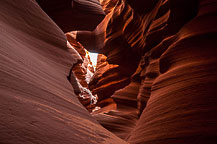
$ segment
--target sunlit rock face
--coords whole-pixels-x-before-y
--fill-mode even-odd
[[[96,70],[89,84],[89,88],[92,92],[93,94],[97,94],[100,101],[110,97],[115,91],[121,88],[122,88],[128,84],[129,84],[130,80],[129,77],[125,76],[126,75],[121,75],[120,68],[118,65],[110,64],[107,61],[107,57],[103,55],[99,55],[98,60],[98,62]]]
[[[131,75],[137,70],[137,77],[141,83],[138,89],[137,99],[137,107],[139,119],[135,127],[128,131],[130,135],[122,135],[118,132],[126,132],[127,128],[123,123],[116,123],[124,112],[117,112],[119,106],[123,103],[127,103],[127,99],[123,101],[121,94],[117,90],[112,97],[116,100],[117,106],[114,114],[112,110],[109,114],[98,113],[95,118],[105,127],[122,138],[126,139],[130,143],[145,143],[149,144],[164,143],[216,143],[217,111],[216,100],[217,92],[215,88],[217,79],[217,70],[215,66],[217,61],[216,56],[217,53],[216,48],[216,16],[217,18],[216,10],[217,0],[196,0],[190,1],[184,0],[180,1],[176,0],[156,0],[152,1],[144,0],[116,0],[112,1],[106,0],[100,0],[102,7],[106,14],[105,18],[99,26],[93,31],[77,32],[77,38],[87,49],[104,54],[107,58],[108,64],[116,65],[120,68],[120,72],[113,68],[115,72],[107,73],[106,77],[114,78],[113,74],[116,72],[122,76],[129,77],[132,83]],[[117,80],[106,81],[102,74],[110,70],[108,65],[107,70],[101,69],[101,75],[95,77],[95,81],[103,81],[104,88],[99,85],[92,85],[92,89],[100,88],[105,92],[104,96],[106,97],[108,85]],[[130,89],[127,85],[123,90]],[[112,127],[115,122],[117,129]]]
[[[155,14],[156,13],[150,13],[146,16],[140,15],[134,11],[128,3],[124,1],[119,1],[117,0],[113,1],[105,0],[101,2],[102,7],[106,14],[105,18],[98,26],[94,31],[78,31],[76,37],[78,41],[82,43],[87,50],[96,52],[104,54],[107,58],[108,65],[104,67],[99,69],[92,80],[90,84],[90,89],[93,90],[93,93],[97,93],[99,95],[99,99],[104,99],[111,96],[115,91],[129,84],[130,76],[134,73],[138,66],[140,59],[141,54],[142,56],[142,51],[141,51],[145,44],[145,38],[144,34],[148,27]]]
[[[91,91],[88,89],[88,85],[92,77],[94,72],[95,72],[94,68],[90,59],[90,56],[88,52],[80,43],[75,40],[74,35],[73,33],[66,33],[67,40],[69,47],[71,51],[73,50],[77,52],[77,53],[80,57],[80,59],[77,63],[73,65],[70,71],[69,77],[70,79],[69,80],[75,88],[75,92],[77,95],[81,103],[91,112],[94,108],[97,101],[97,95],[95,94],[93,95]],[[73,83],[76,83],[77,80],[77,85]]]
[[[21,2],[17,0],[12,1],[0,0],[0,23],[2,27],[0,61],[1,66],[0,73],[1,79],[0,88],[1,92],[0,143],[105,143],[120,144],[124,143],[141,144],[215,144],[217,135],[217,48],[217,0],[90,0],[73,0],[53,1],[37,0],[43,9],[57,24],[50,19],[34,1],[25,0]],[[88,65],[88,59],[85,50],[99,53],[96,70],[87,82],[87,72],[94,72]],[[98,94],[98,103],[92,106],[91,94]],[[94,106],[98,106],[102,108],[93,112]],[[81,16],[84,11],[89,13],[85,17]],[[67,41],[61,29],[65,32],[71,32],[66,34]],[[87,109],[92,112],[90,116]],[[70,45],[66,46],[68,41]]]
[[[67,32],[66,36],[69,43],[71,47],[77,51],[81,58],[82,59],[81,62],[78,63],[72,67],[72,70],[78,79],[80,84],[84,87],[85,87],[89,86],[87,84],[86,78],[87,68],[87,62],[85,64],[84,61],[87,61],[85,56],[86,56],[86,53],[84,47],[72,37],[72,34],[68,33]]]

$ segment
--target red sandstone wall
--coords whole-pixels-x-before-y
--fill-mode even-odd
[[[210,144],[217,143],[217,92],[216,88],[217,84],[217,45],[216,41],[217,35],[217,0],[211,0],[137,0],[99,0],[106,15],[103,21],[92,31],[74,31],[76,39],[88,50],[104,54],[106,57],[100,56],[97,70],[89,85],[93,93],[98,95],[102,105],[102,101],[112,106],[91,114],[104,127],[131,144],[160,144],[164,143],[171,144],[177,143],[192,144]],[[85,144],[90,136],[90,143],[124,143],[101,127],[97,123],[82,107],[72,92],[70,85],[60,76],[66,76],[72,62],[79,69],[81,60],[76,52],[62,50],[65,39],[58,36],[63,35],[57,27],[46,18],[41,18],[50,22],[44,26],[53,26],[51,32],[37,24],[35,17],[29,18],[33,21],[33,29],[25,29],[32,26],[26,19],[21,19],[28,15],[21,10],[14,10],[11,2],[2,1],[1,9],[2,13],[5,39],[10,39],[14,44],[2,42],[9,47],[2,52],[2,67],[1,74],[3,82],[2,87],[2,114],[4,118],[0,125],[5,132],[1,136],[4,142],[24,141],[33,142],[39,140],[54,143],[52,137],[56,136],[55,142],[62,142],[69,143],[72,139]],[[29,93],[39,95],[39,99],[33,100],[38,104],[30,105],[28,99],[32,100]],[[39,126],[43,126],[44,122],[50,123],[39,130],[33,125],[36,119]],[[14,81],[17,77],[21,77],[20,83],[24,83],[25,89]],[[40,42],[50,48],[41,50],[38,44]],[[5,17],[7,8],[11,8],[11,17]],[[78,134],[83,138],[76,137],[76,131],[72,136],[70,132],[81,129]],[[25,123],[11,123],[5,127],[10,119]],[[26,1],[27,6],[16,5],[25,9],[32,5]],[[26,64],[26,60],[33,62],[35,66]],[[36,38],[37,43],[33,41],[27,42],[32,37]],[[39,10],[31,9],[34,16]],[[58,98],[55,102],[51,100],[53,95]],[[16,25],[17,20],[26,27]],[[27,130],[31,141],[22,135],[27,135]],[[19,73],[18,65],[22,68],[23,73]],[[38,112],[34,108],[39,108],[43,112]],[[26,113],[33,116],[27,119]],[[82,55],[82,49],[76,49]],[[31,54],[24,55],[23,50]],[[32,68],[28,76],[28,67]],[[33,86],[26,84],[26,82],[31,82]],[[34,30],[39,30],[43,28],[42,32]],[[44,36],[44,30],[48,35]],[[20,131],[20,125],[24,130]],[[58,126],[55,130],[53,125]],[[31,30],[35,32],[32,36]],[[81,73],[80,78],[84,79]],[[84,81],[83,85],[88,86]],[[73,54],[73,59],[69,54]],[[9,63],[13,67],[8,67]],[[20,91],[25,94],[20,95]],[[64,107],[60,106],[60,102]],[[60,134],[55,132],[63,132]]]
[[[141,68],[139,70],[141,85],[138,91],[137,104],[140,117],[133,131],[127,136],[119,135],[118,131],[123,131],[128,128],[122,124],[117,124],[118,129],[111,129],[113,122],[120,118],[120,114],[124,114],[124,110],[118,111],[115,119],[112,111],[106,115],[109,120],[96,116],[100,123],[114,133],[132,143],[216,143],[216,115],[217,109],[216,105],[217,101],[216,96],[216,77],[217,73],[216,66],[216,37],[216,0],[199,1],[195,0],[191,1],[184,0],[180,1],[174,0],[157,0],[152,2],[144,0],[109,1],[105,0],[101,2],[106,14],[106,20],[104,29],[98,29],[85,37],[85,33],[78,33],[78,39],[82,41],[84,36],[87,41],[85,43],[88,48],[88,38],[93,38],[98,39],[98,33],[104,34],[104,44],[98,45],[94,50],[106,54],[108,62],[118,64],[120,68],[125,67],[119,73],[130,76],[136,70],[137,66]],[[114,97],[121,98],[121,94],[117,92]],[[128,87],[121,90],[130,91]],[[126,103],[128,98],[124,98]],[[112,83],[108,81],[107,84]]]
[[[34,144],[38,143],[43,144],[65,144],[80,143],[87,144],[91,143],[95,144],[104,143],[125,143],[125,142],[103,128],[88,112],[80,103],[73,91],[73,88],[67,79],[71,66],[79,61],[78,55],[66,47],[66,39],[64,33],[57,26],[42,10],[33,0],[15,0],[11,1],[5,0],[1,0],[0,3],[0,86],[0,144]]]

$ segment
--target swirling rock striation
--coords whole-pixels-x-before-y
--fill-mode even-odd
[[[74,93],[71,85],[67,79],[68,73],[72,65],[78,62],[78,58],[75,53],[69,52],[66,46],[66,39],[64,34],[56,25],[42,10],[37,3],[31,0],[15,0],[11,1],[5,0],[0,0],[0,24],[1,28],[0,43],[0,99],[0,143],[15,144],[30,144],[34,143],[47,144],[58,144],[62,143],[66,144],[75,143],[91,144],[108,143],[127,143],[106,130],[94,119],[80,103]]]
[[[100,32],[104,37],[104,43],[96,46],[95,50],[105,54],[109,63],[116,64],[121,68],[126,69],[119,72],[130,77],[136,69],[139,63],[140,70],[139,71],[141,84],[138,91],[137,102],[137,107],[140,117],[135,127],[127,132],[132,133],[127,136],[119,135],[118,131],[128,128],[117,121],[125,113],[116,110],[115,114],[111,111],[112,114],[100,113],[105,116],[96,116],[100,123],[114,133],[123,138],[126,138],[129,143],[145,143],[149,144],[158,143],[216,143],[216,115],[217,109],[216,105],[217,101],[216,96],[217,93],[215,88],[217,79],[216,80],[217,71],[215,67],[217,61],[216,56],[216,13],[217,0],[194,0],[190,2],[186,0],[179,1],[177,0],[157,0],[152,2],[144,0],[130,1],[132,0],[120,1],[105,1],[101,2],[103,8],[107,14],[104,21],[104,30],[99,31],[102,26],[85,38],[93,38],[98,39]],[[118,108],[118,102],[127,103],[127,99],[121,102],[121,95],[118,96],[114,93]],[[128,63],[129,59],[125,59],[130,56],[135,61]],[[85,33],[78,33],[78,39],[85,35]],[[98,77],[98,81],[103,80],[103,77]],[[116,130],[111,124],[115,124]],[[134,59],[135,54],[138,59]],[[136,65],[131,65],[136,61]],[[115,120],[111,118],[115,115]]]
[[[146,65],[144,70],[146,76],[141,93],[145,93],[145,89],[149,88],[147,95],[151,96],[146,107],[142,113],[140,118],[136,126],[128,140],[131,143],[145,143],[150,144],[171,143],[208,143],[206,144],[216,143],[216,128],[217,124],[216,117],[217,108],[216,106],[217,100],[216,98],[217,92],[215,88],[217,79],[217,70],[214,65],[217,63],[216,54],[216,41],[217,33],[216,22],[212,20],[216,19],[216,10],[215,8],[217,1],[192,1],[188,3],[190,1],[167,1],[170,2],[170,13],[167,24],[164,28],[162,28],[160,33],[164,33],[163,37],[157,37],[162,40],[160,43],[156,41],[148,45],[148,37],[146,44],[152,49],[145,54]],[[186,9],[185,9],[181,6],[186,6]],[[154,31],[150,36],[154,35]],[[148,81],[151,77],[151,82]]]

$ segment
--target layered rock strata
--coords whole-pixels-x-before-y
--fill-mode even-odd
[[[216,115],[217,109],[216,105],[217,101],[216,96],[217,94],[215,89],[217,77],[216,78],[217,70],[215,67],[217,61],[216,56],[216,37],[217,37],[215,20],[216,12],[214,9],[217,3],[214,1],[199,1],[199,9],[196,16],[190,19],[190,16],[182,17],[189,21],[183,26],[172,27],[174,31],[178,31],[173,35],[163,39],[162,42],[152,49],[148,57],[150,63],[147,64],[147,69],[159,75],[152,83],[150,94],[150,98],[131,136],[128,141],[131,143],[207,143],[216,143]],[[191,6],[191,8],[183,10],[183,14],[197,9],[197,3],[192,3],[187,6]],[[183,0],[182,3],[174,2],[172,6],[179,4],[181,4],[175,8],[177,14],[182,14],[178,8],[185,4]],[[184,22],[181,18],[178,22]],[[156,66],[152,66],[154,62]]]
[[[20,3],[16,0],[12,2],[4,0],[0,2],[2,34],[1,39],[1,88],[1,114],[0,129],[2,133],[0,139],[0,143],[104,143],[159,144],[165,143],[170,144],[179,143],[190,144],[194,143],[203,144],[211,144],[216,143],[217,129],[217,67],[217,49],[217,24],[215,20],[217,16],[217,0],[211,0],[128,0],[99,0],[104,13],[97,8],[92,18],[100,14],[96,22],[90,20],[90,27],[75,27],[76,23],[81,25],[80,21],[74,21],[74,25],[69,26],[72,21],[62,21],[67,27],[59,25],[63,30],[70,30],[72,39],[71,45],[74,49],[66,48],[66,40],[63,33],[39,7],[34,1],[25,0]],[[106,106],[102,109],[92,112],[92,117],[80,103],[75,93],[79,93],[79,84],[75,76],[80,77],[79,81],[82,85],[91,89],[93,93],[99,95],[99,106]],[[81,68],[84,57],[83,46],[90,51],[105,54],[99,56],[96,71],[89,84],[84,82],[84,74]],[[66,3],[58,4],[54,1],[49,14],[52,17],[56,10],[64,10],[55,16],[60,20],[63,13],[68,19],[71,8],[65,8]],[[87,11],[93,12],[93,5],[98,7],[99,3],[93,4],[94,0],[91,0]],[[70,75],[71,86],[67,79],[68,74],[73,64],[74,74]],[[81,2],[81,12],[87,4],[85,0],[79,1],[73,0],[77,3]],[[102,18],[102,12],[106,15],[102,22],[97,21]],[[75,3],[75,8],[80,5]],[[78,31],[81,29],[86,31]]]
[[[79,61],[75,64],[72,67],[70,71],[70,81],[73,85],[74,86],[76,91],[74,92],[77,94],[80,101],[90,112],[93,110],[98,99],[96,93],[94,96],[92,93],[88,88],[88,84],[93,75],[94,71],[94,70],[91,60],[90,62],[90,57],[88,53],[82,45],[74,39],[74,37],[73,33],[66,33],[68,44],[71,50],[75,50],[80,57]],[[77,85],[75,84],[73,84],[76,83],[77,81]]]
[[[140,117],[135,127],[126,140],[130,143],[210,143],[215,142],[216,130],[216,92],[215,88],[217,71],[215,67],[216,63],[216,23],[216,0],[185,1],[169,0],[157,0],[152,2],[144,0],[130,1],[131,0],[121,1],[100,1],[106,14],[103,26],[98,25],[98,29],[92,32],[78,32],[78,38],[81,42],[87,39],[85,43],[91,50],[100,52],[105,54],[109,63],[113,64],[117,64],[120,68],[124,67],[126,71],[119,71],[119,73],[128,75],[128,78],[136,69],[139,61],[133,58],[135,54],[140,61],[140,72],[139,70],[141,84],[138,93],[137,102]],[[119,136],[126,139],[124,135],[119,135],[121,124],[116,121],[112,118],[114,115],[109,116],[105,113],[101,115],[106,115],[107,118],[96,116],[100,123]],[[87,40],[89,38],[96,41],[103,37],[104,42],[100,44],[96,44],[96,48],[91,47],[94,43]],[[131,56],[136,65],[132,66],[125,58]],[[118,112],[116,119],[120,118],[123,113]],[[121,100],[121,95],[118,96],[114,93],[117,100]],[[103,80],[103,77],[98,77],[98,81]],[[116,130],[111,124],[115,124]],[[106,86],[103,90],[106,91]]]
[[[0,114],[0,143],[9,144],[34,144],[38,143],[43,144],[58,144],[62,143],[66,144],[77,143],[85,144],[114,143],[127,143],[122,140],[105,129],[94,119],[80,103],[73,91],[73,88],[67,79],[69,71],[72,65],[78,62],[75,52],[72,56],[66,46],[66,39],[64,34],[57,26],[42,10],[37,3],[31,0],[15,0],[11,1],[5,0],[1,0],[0,3],[0,64]]]

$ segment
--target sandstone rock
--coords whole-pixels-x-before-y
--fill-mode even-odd
[[[77,58],[70,54],[66,45],[65,35],[47,15],[42,10],[34,1],[28,0],[15,0],[11,1],[5,0],[0,0],[0,23],[1,27],[0,42],[0,115],[0,143],[9,144],[34,144],[38,143],[43,144],[58,144],[62,143],[66,144],[77,143],[89,144],[110,143],[126,143],[102,127],[98,123],[87,111],[80,103],[73,91],[73,89],[67,78],[70,69],[72,65],[78,62]]]
[[[216,25],[213,19],[217,18],[212,5],[216,5],[216,1],[200,1],[199,11],[196,17],[182,27],[172,39],[172,42],[165,39],[162,43],[157,46],[153,55],[155,58],[158,50],[163,49],[165,50],[158,61],[158,70],[153,67],[151,71],[159,71],[160,73],[158,77],[153,82],[151,88],[150,98],[145,109],[144,110],[129,140],[130,143],[145,143],[149,144],[156,143],[154,144],[166,143],[170,144],[175,143],[183,143],[187,144],[194,143],[208,143],[206,144],[216,143],[216,114],[217,109],[216,104],[217,100],[216,97],[217,93],[215,89],[217,77],[216,78],[217,70],[215,67],[217,61],[216,56]],[[197,6],[193,1],[190,5]],[[191,10],[195,10],[192,7]]]
[[[68,44],[71,49],[71,50],[75,50],[80,57],[78,63],[74,64],[72,67],[70,71],[69,80],[74,88],[75,88],[75,92],[77,95],[80,101],[88,110],[90,113],[95,108],[95,104],[97,103],[98,98],[96,94],[94,96],[92,93],[88,88],[88,84],[93,75],[94,71],[94,69],[91,62],[89,54],[81,44],[75,40],[73,33],[66,33],[67,41],[68,39]]]
[[[217,83],[217,49],[217,24],[216,20],[217,14],[217,0],[119,0],[90,0],[73,0],[73,8],[70,0],[48,2],[44,0],[37,0],[52,19],[65,31],[72,31],[65,35],[69,41],[67,49],[64,34],[41,10],[35,1],[25,0],[21,2],[12,2],[4,0],[0,3],[0,24],[2,28],[1,43],[1,81],[0,85],[1,95],[0,143],[73,143],[112,143],[117,144],[127,142],[133,144],[180,144],[212,144],[216,143],[217,129],[217,93],[216,89]],[[95,73],[84,48],[92,52],[100,53]],[[95,105],[95,100],[91,93],[98,95],[98,101]],[[96,119],[103,127],[97,124]],[[88,113],[85,109],[93,113]]]
[[[98,24],[102,21],[105,15],[98,1],[99,0],[90,0],[92,1],[86,0],[60,0],[62,1],[56,0],[49,1],[47,0],[36,0],[38,3],[42,8],[55,22],[64,32],[69,32],[75,30],[94,30]]]

